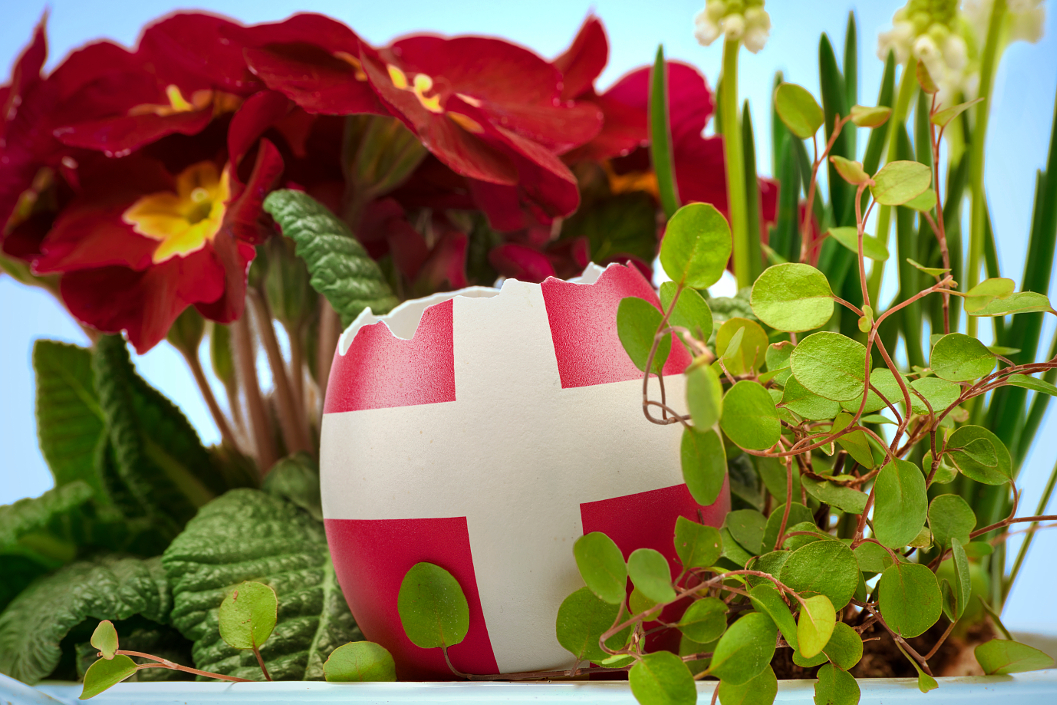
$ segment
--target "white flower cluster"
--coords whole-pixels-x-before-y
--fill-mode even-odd
[[[924,64],[939,89],[938,102],[950,105],[962,93],[966,99],[974,98],[978,92],[980,62],[994,0],[966,0],[963,12],[958,10],[959,0],[911,0],[894,14],[892,30],[880,34],[878,55],[884,60],[891,49],[899,63],[906,63],[912,56]],[[1003,42],[1022,40],[1036,42],[1042,35],[1044,15],[1042,0],[1008,0]]]
[[[695,16],[695,36],[702,45],[707,46],[721,36],[734,41],[740,40],[750,52],[757,53],[766,43],[771,27],[769,15],[764,9],[764,0],[707,0],[705,8]]]

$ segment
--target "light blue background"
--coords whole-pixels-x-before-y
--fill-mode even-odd
[[[225,0],[209,3],[209,10],[247,22],[274,21],[303,10],[321,12],[346,22],[369,42],[379,45],[400,34],[419,31],[497,35],[522,44],[549,58],[563,51],[591,8],[604,20],[610,40],[610,62],[599,84],[604,87],[629,70],[650,61],[659,41],[665,44],[667,55],[698,65],[714,86],[720,66],[720,44],[701,48],[692,37],[692,17],[704,3],[684,0],[652,3],[611,0],[544,0],[509,2],[392,0],[367,2],[343,0],[271,1]],[[987,147],[986,177],[1003,274],[1019,281],[1023,268],[1036,170],[1044,166],[1057,84],[1057,17],[1050,6],[1044,39],[1036,45],[1016,44],[1008,48],[997,76]],[[878,0],[872,2],[773,0],[767,5],[774,27],[770,41],[758,55],[741,54],[740,91],[752,104],[761,173],[770,174],[769,103],[774,70],[818,94],[817,46],[820,32],[826,31],[841,54],[848,9],[855,8],[859,23],[860,104],[874,104],[883,66],[876,56],[876,33],[890,27],[890,18],[901,2]],[[47,293],[19,286],[8,277],[0,276],[0,504],[43,493],[53,483],[37,448],[33,408],[33,374],[29,363],[33,339],[46,337],[84,344],[84,335]],[[143,24],[174,9],[172,0],[51,0],[49,21],[50,69],[72,48],[102,36],[132,46]],[[1057,577],[1057,533],[1040,532],[1005,611],[1009,622],[1057,630],[1057,611],[1051,587]],[[136,361],[141,373],[182,408],[209,443],[219,436],[184,364],[165,343]],[[1022,473],[1021,515],[1032,514],[1057,453],[1057,413],[1050,410]],[[9,68],[47,5],[42,0],[5,0],[0,11],[0,67]],[[1049,345],[1054,324],[1047,322],[1042,345]]]

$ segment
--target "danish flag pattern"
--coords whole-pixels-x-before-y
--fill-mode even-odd
[[[678,573],[672,538],[678,515],[719,526],[730,505],[726,488],[716,504],[701,508],[682,484],[679,456],[680,425],[656,426],[643,418],[641,407],[642,376],[624,352],[616,332],[616,309],[623,296],[639,296],[659,305],[654,290],[635,268],[611,264],[592,285],[549,279],[540,285],[507,280],[500,291],[451,298],[426,308],[411,339],[396,338],[384,322],[351,327],[335,357],[327,393],[322,431],[323,508],[331,551],[342,590],[365,636],[391,650],[401,679],[451,678],[441,650],[416,648],[404,635],[396,608],[402,576],[417,562],[428,561],[449,570],[459,582],[471,607],[467,639],[447,650],[454,666],[465,673],[496,673],[569,667],[574,659],[555,639],[555,619],[562,600],[581,585],[571,546],[582,534],[602,530],[615,540],[626,557],[640,546],[660,550]],[[668,403],[680,406],[685,392],[681,373],[690,362],[688,351],[676,341],[664,369]]]

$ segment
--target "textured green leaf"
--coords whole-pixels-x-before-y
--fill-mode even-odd
[[[721,213],[711,204],[694,203],[681,207],[669,220],[660,250],[660,261],[664,270],[672,280],[696,289],[706,289],[718,281],[730,257],[732,246],[730,227]]]
[[[397,303],[380,269],[352,234],[347,225],[326,208],[303,191],[277,190],[268,195],[264,202],[264,210],[272,216],[282,229],[283,234],[297,242],[296,253],[308,266],[312,287],[326,298],[340,316],[345,328],[367,307],[375,314],[384,314],[394,307]]]
[[[814,701],[816,705],[857,705],[860,698],[860,689],[856,680],[852,675],[831,665],[827,664],[818,670],[814,693]]]
[[[897,459],[884,465],[875,479],[874,491],[875,495],[874,528],[875,538],[891,549],[899,549],[905,546],[918,535],[925,523],[928,507],[925,479],[920,469],[911,462]]]
[[[967,313],[978,311],[996,299],[1005,299],[1015,292],[1015,284],[1012,279],[1004,278],[990,278],[971,288],[966,294],[964,306]]]
[[[585,586],[569,595],[562,603],[559,609],[556,622],[556,635],[559,643],[580,661],[600,663],[610,656],[599,645],[601,635],[613,626],[620,609],[620,605],[610,604],[601,600]],[[630,632],[630,628],[626,628],[606,641],[607,645],[614,650],[621,647]]]
[[[717,332],[715,343],[716,349],[730,373],[736,376],[749,373],[761,367],[764,363],[769,343],[767,335],[760,325],[753,321],[745,318],[733,317],[724,322]]]
[[[46,528],[51,521],[89,502],[95,493],[86,481],[74,480],[68,483],[47,491],[41,497],[21,499],[10,505],[0,506],[0,553],[14,549],[20,539],[29,534]]]
[[[451,646],[459,643],[465,638],[469,628],[469,605],[462,588],[450,572],[432,563],[420,562],[411,567],[403,578],[398,597],[398,610],[403,629],[412,643],[421,648],[434,648]]]
[[[695,705],[697,696],[695,683],[687,666],[679,656],[667,651],[660,651],[644,655],[631,669],[629,675],[630,686],[632,693],[640,705]]]
[[[237,649],[252,649],[261,647],[270,636],[276,624],[278,612],[278,600],[274,589],[262,583],[247,581],[236,586],[225,598],[218,610],[218,621],[221,638],[229,645]]]
[[[771,618],[787,642],[795,649],[799,648],[798,643],[797,626],[788,606],[770,581],[764,581],[749,590],[749,595],[755,609]]]
[[[167,623],[172,604],[168,582],[158,558],[141,559],[107,556],[94,560],[73,563],[33,583],[15,598],[0,616],[0,672],[32,685],[47,676],[59,665],[61,654],[60,643],[69,631],[87,620],[123,620],[138,614],[157,623]]]
[[[650,352],[653,347],[654,337],[658,330],[662,319],[662,313],[651,303],[643,299],[635,297],[626,297],[620,301],[617,312],[617,328],[618,336],[625,350],[632,361],[640,371],[645,371]],[[658,343],[657,350],[652,361],[651,372],[655,374],[661,374],[671,348],[671,336],[667,335]]]
[[[932,349],[930,364],[933,371],[938,377],[952,382],[971,381],[989,374],[994,368],[997,361],[994,355],[978,339],[959,333],[951,333],[940,338]]]
[[[591,261],[598,262],[610,261],[622,255],[631,255],[643,261],[652,261],[656,254],[657,243],[656,228],[656,206],[652,196],[642,191],[633,191],[618,194],[608,198],[593,201],[590,208],[581,208],[562,222],[561,241],[584,237],[589,244]]]
[[[810,658],[822,652],[833,632],[836,621],[836,613],[830,600],[824,595],[815,595],[805,600],[800,607],[800,614],[797,627],[798,650],[805,658]]]
[[[325,663],[323,668],[326,681],[331,682],[390,682],[396,680],[395,663],[393,657],[384,647],[370,641],[360,641],[342,645],[332,652]]]
[[[958,384],[934,377],[926,377],[913,380],[909,385],[927,400],[933,411],[937,415],[957,401],[961,394],[962,390]],[[928,407],[915,395],[911,392],[911,405],[913,413],[924,415],[928,413]]]
[[[101,693],[135,674],[139,668],[129,656],[121,655],[113,659],[100,659],[93,664],[85,674],[82,693],[79,697],[80,700],[87,700]]]
[[[972,425],[959,427],[948,439],[946,445],[949,458],[962,473],[975,481],[991,485],[1001,485],[1012,479],[1012,459],[1008,450],[998,437],[983,427]],[[994,464],[980,461],[990,458],[980,452],[980,446],[990,449],[994,455]]]
[[[730,440],[742,448],[753,450],[766,450],[779,441],[781,426],[774,402],[764,387],[758,383],[750,380],[742,380],[729,389],[723,400],[723,415],[720,421],[721,428]]]
[[[676,594],[671,582],[670,568],[667,559],[658,551],[648,548],[641,548],[631,552],[627,563],[628,573],[634,586],[648,598],[656,604],[667,603],[675,600]]]
[[[773,266],[764,271],[753,285],[750,302],[754,312],[764,323],[778,330],[794,332],[800,332],[818,328],[826,324],[832,316],[834,304],[829,284],[824,274],[807,264],[788,263]]]
[[[988,317],[1033,312],[1047,312],[1053,310],[1049,300],[1044,294],[1027,291],[1025,292],[1017,292],[1004,299],[995,299],[981,309],[967,313],[972,316]]]
[[[975,528],[977,521],[975,514],[969,505],[961,496],[953,494],[946,494],[933,497],[928,510],[928,520],[934,539],[938,545],[946,547],[951,545],[951,539],[956,538],[963,544],[969,543],[971,531]]]
[[[774,496],[776,501],[783,504],[786,502],[786,494],[788,482],[788,469],[784,463],[774,458],[762,458],[756,457],[754,461],[756,469],[768,491]],[[792,491],[794,501],[799,500],[801,493],[801,483],[799,470],[794,463],[791,468],[793,474]]]
[[[769,665],[775,651],[777,631],[775,624],[768,616],[757,612],[750,612],[733,623],[720,639],[714,650],[710,668],[711,674],[734,685],[744,684],[764,671]]]
[[[690,365],[686,372],[686,386],[687,406],[695,428],[704,431],[713,427],[721,418],[723,411],[723,390],[717,372],[701,358]]]
[[[574,555],[580,574],[587,586],[600,598],[610,604],[618,605],[624,602],[626,594],[627,566],[619,549],[612,539],[601,532],[591,532],[577,539],[573,547]]]
[[[675,550],[685,569],[697,567],[711,567],[718,559],[722,552],[720,533],[715,527],[701,525],[681,516],[677,518],[674,538]]]
[[[687,288],[682,291],[674,309],[670,314],[669,321],[672,326],[687,328],[695,338],[703,342],[708,342],[713,329],[713,319],[711,311],[704,299],[696,290]],[[668,310],[674,297],[677,286],[674,282],[665,282],[661,284],[659,292],[663,310]],[[677,339],[682,340],[678,335]]]
[[[684,428],[681,444],[681,463],[683,478],[695,501],[703,506],[709,506],[717,500],[722,489],[727,473],[725,450],[721,439],[711,428],[702,432],[694,428]]]
[[[938,201],[938,197],[936,193],[933,189],[929,188],[920,195],[904,204],[904,206],[921,212],[931,212],[935,207]]]
[[[776,88],[774,98],[775,108],[781,120],[792,133],[801,139],[811,138],[823,124],[825,118],[822,109],[811,93],[799,85],[790,83],[782,83]]]
[[[278,680],[322,680],[324,663],[329,653],[343,643],[363,639],[349,611],[334,572],[323,526],[295,505],[269,493],[247,489],[232,490],[204,507],[170,546],[161,560],[172,583],[173,600],[172,623],[194,644],[193,653],[197,668],[256,680],[263,677],[253,653],[230,648],[219,636],[217,609],[233,587],[246,580],[262,582],[276,590],[280,604],[277,626],[261,652],[272,677]]]
[[[861,514],[865,509],[867,497],[862,491],[836,483],[805,477],[801,480],[808,495],[825,504],[850,514]]]
[[[307,453],[301,452],[279,460],[269,471],[262,485],[264,491],[290,501],[307,512],[319,522],[323,521],[318,463]]]
[[[926,165],[912,161],[892,161],[885,165],[874,177],[875,184],[869,188],[877,204],[889,206],[899,206],[922,194],[931,185],[931,170]]]
[[[101,653],[102,658],[107,659],[112,659],[119,647],[119,640],[117,631],[113,624],[110,620],[104,620],[99,623],[94,631],[90,640],[90,644]]]
[[[1030,646],[1012,640],[994,639],[976,647],[975,654],[977,660],[987,675],[1000,675],[1052,668],[1054,664],[1054,659],[1048,655]]]
[[[941,613],[942,598],[935,574],[925,565],[906,563],[896,563],[887,568],[882,574],[878,584],[878,599],[882,616],[891,629],[905,638],[915,637],[924,633],[938,620]]]
[[[36,380],[36,419],[41,451],[58,486],[77,480],[86,481],[99,496],[103,496],[103,488],[95,466],[96,449],[105,431],[105,419],[95,391],[91,352],[87,349],[50,340],[37,340],[34,344],[32,357]]]
[[[835,609],[841,609],[849,603],[858,585],[860,574],[858,565],[850,549],[841,542],[830,540],[819,540],[805,545],[793,551],[779,573],[779,580],[805,598],[819,593],[827,596]]]
[[[946,126],[959,115],[973,105],[983,100],[982,96],[975,99],[946,108],[937,112],[930,117],[930,122],[942,128]]]
[[[768,666],[764,671],[744,684],[736,685],[721,680],[717,687],[719,700],[721,705],[771,705],[775,700],[778,689],[778,680],[772,668]]]
[[[823,331],[808,336],[799,343],[789,358],[793,375],[809,392],[836,401],[849,401],[861,397],[865,387],[866,350],[863,345],[837,333]]]
[[[877,261],[885,261],[889,258],[890,254],[885,243],[875,236],[863,233],[863,253],[865,257]],[[852,252],[858,254],[858,228],[851,226],[832,227],[828,232],[831,237]]]
[[[843,449],[857,462],[867,468],[872,468],[875,464],[871,447],[866,434],[859,429],[845,434],[839,437],[836,442]],[[837,433],[842,431],[852,424],[853,418],[852,413],[843,412],[835,418],[830,430],[831,433]]]

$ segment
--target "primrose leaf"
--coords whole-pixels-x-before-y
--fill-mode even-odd
[[[972,312],[966,312],[970,315],[987,317],[992,316],[1000,316],[1023,313],[1036,312],[1049,312],[1053,310],[1048,297],[1042,294],[1028,291],[1029,292],[1016,292],[1006,298],[993,300],[982,308]]]
[[[805,600],[801,605],[800,615],[797,628],[797,636],[800,654],[808,659],[822,652],[833,632],[836,621],[836,613],[830,600],[824,595],[816,595]]]
[[[684,428],[681,446],[681,462],[683,478],[695,501],[703,506],[709,506],[717,500],[722,489],[727,472],[725,450],[722,441],[716,432],[710,429],[703,431],[688,427]]]
[[[837,155],[832,155],[830,159],[839,175],[846,181],[851,184],[856,185],[866,184],[870,182],[870,177],[864,170],[861,162],[853,161]]]
[[[101,653],[102,658],[109,660],[114,658],[115,654],[119,647],[119,639],[116,629],[110,620],[104,620],[99,623],[94,631],[90,640],[90,644]]]
[[[933,497],[928,510],[929,525],[936,543],[943,547],[950,547],[952,539],[957,539],[963,544],[969,543],[971,531],[975,528],[977,521],[975,514],[970,506],[961,496],[953,494],[946,494]]]
[[[735,685],[727,681],[720,681],[717,687],[719,700],[722,705],[773,705],[778,689],[778,680],[772,668],[768,666],[760,674],[743,684]]]
[[[269,471],[262,484],[262,490],[291,502],[310,514],[317,522],[323,522],[319,469],[318,464],[308,453],[299,452],[277,461]]]
[[[1008,449],[996,435],[983,427],[972,425],[959,427],[947,440],[947,455],[956,467],[969,478],[987,485],[1000,485],[1010,481],[1012,477],[1012,460]]]
[[[675,307],[669,317],[669,321],[672,326],[687,328],[696,339],[705,342],[710,338],[713,328],[713,318],[710,308],[699,292],[691,288],[684,288],[680,295]],[[674,282],[663,282],[660,288],[660,298],[663,310],[668,310],[674,297],[677,286]]]
[[[973,105],[983,100],[983,97],[979,97],[970,101],[958,104],[948,108],[939,111],[930,117],[930,121],[939,127],[944,128],[956,117]]]
[[[1057,396],[1057,387],[1047,381],[1026,375],[1018,374],[1013,374],[1005,378],[1005,382],[1011,385],[1020,387],[1052,396]]]
[[[677,626],[681,632],[691,639],[700,643],[708,643],[721,637],[727,626],[726,617],[728,606],[720,599],[713,597],[706,597],[693,602],[684,613]]]
[[[886,106],[868,107],[858,105],[854,105],[850,110],[850,116],[854,124],[858,127],[874,128],[883,125],[888,119],[891,113],[891,108]]]
[[[327,682],[391,682],[396,681],[395,662],[388,650],[375,642],[361,641],[342,645],[333,651],[323,665],[324,676]]]
[[[825,119],[823,111],[811,93],[799,85],[790,83],[782,83],[776,88],[774,102],[776,111],[779,117],[789,130],[800,139],[807,139],[813,136],[823,124]]]
[[[736,376],[752,372],[764,364],[769,343],[766,333],[755,321],[738,317],[733,317],[724,322],[718,330],[715,343],[716,349],[730,373]],[[740,334],[740,346],[738,339]]]
[[[875,236],[863,233],[863,256],[876,261],[886,261],[890,255],[885,243]],[[833,227],[828,231],[829,235],[843,246],[853,252],[858,254],[858,228],[850,226],[843,227]]]
[[[876,539],[889,548],[898,549],[906,545],[918,535],[925,523],[928,508],[925,479],[921,471],[915,464],[900,459],[884,464],[875,480],[874,491],[875,495],[874,530]]]
[[[779,441],[781,430],[781,425],[773,399],[764,387],[758,383],[750,380],[743,380],[736,383],[726,394],[723,401],[724,412],[720,424],[727,437],[741,448],[752,450],[766,450]]]
[[[628,572],[634,586],[653,602],[658,604],[671,602],[675,600],[676,594],[672,586],[670,569],[667,559],[658,551],[648,548],[640,548],[631,553],[627,561]]]
[[[713,527],[701,525],[681,516],[676,521],[674,541],[676,552],[685,569],[697,567],[711,567],[719,558],[722,552],[721,540],[719,531]]]
[[[625,350],[632,361],[640,371],[645,371],[650,352],[653,347],[654,337],[658,330],[662,320],[662,314],[652,303],[637,297],[626,297],[620,301],[617,312],[617,328],[618,336]],[[652,361],[650,373],[661,375],[671,347],[671,335],[666,335],[658,344],[657,350]]]
[[[988,374],[993,370],[997,361],[994,355],[978,339],[959,333],[952,333],[943,336],[938,340],[932,350],[930,361],[931,368],[938,377],[953,382],[972,381]]]
[[[368,308],[375,314],[387,314],[398,302],[391,290],[380,267],[368,254],[343,221],[336,217],[331,211],[303,191],[275,190],[265,198],[263,207],[278,223],[284,234],[296,242],[296,253],[305,263],[311,275],[310,284],[319,293],[326,297],[341,318],[343,327],[349,326],[361,312]]]
[[[750,612],[736,621],[726,631],[720,639],[714,650],[710,668],[710,673],[734,685],[741,685],[756,677],[768,667],[776,647],[777,630],[773,621],[765,615],[757,612]]]
[[[424,648],[448,647],[459,643],[465,638],[469,628],[469,610],[468,603],[459,583],[447,570],[428,562],[421,562],[414,565],[407,573],[402,581],[398,597],[398,610],[402,626],[409,639],[417,646]]]
[[[899,206],[904,204],[925,192],[931,184],[931,171],[926,165],[913,161],[893,161],[886,164],[874,177],[874,185],[869,188],[876,202],[881,205],[892,206]]]
[[[863,345],[838,333],[823,331],[807,336],[797,345],[790,357],[790,366],[794,377],[810,392],[834,401],[850,401],[857,398],[861,399],[865,386],[866,349]]]
[[[1030,646],[1012,640],[994,639],[976,647],[974,652],[977,660],[987,675],[1001,675],[1047,669],[1053,667],[1054,659],[1048,655]]]
[[[679,656],[666,650],[646,654],[630,669],[629,678],[632,694],[641,705],[694,705],[698,696],[694,680],[687,666]]]
[[[718,281],[730,257],[732,246],[730,227],[722,214],[712,204],[692,203],[679,209],[669,220],[661,245],[659,259],[664,270],[672,280],[695,289],[706,289]]]
[[[248,581],[235,587],[222,602],[218,610],[219,629],[221,637],[229,645],[237,649],[258,649],[267,641],[275,627],[278,615],[278,599],[273,588],[258,582]]]
[[[611,604],[599,599],[589,588],[584,587],[569,595],[562,603],[559,609],[556,622],[556,635],[559,643],[580,661],[600,663],[611,656],[599,646],[601,635],[613,626],[621,606]],[[630,627],[611,637],[606,643],[612,650],[621,647],[630,632]]]
[[[904,638],[911,638],[921,635],[937,622],[941,613],[942,597],[935,574],[925,565],[909,563],[895,563],[883,571],[878,583],[878,597],[881,614],[890,628]]]
[[[783,565],[778,577],[781,582],[804,597],[821,594],[829,598],[835,609],[841,609],[849,603],[859,583],[860,573],[858,565],[850,549],[841,542],[832,540],[817,540],[802,546],[793,551]]]
[[[861,696],[860,688],[854,676],[829,664],[820,668],[817,675],[818,680],[815,685],[814,698],[815,705],[857,705]]]
[[[753,311],[759,319],[776,330],[800,332],[818,328],[826,324],[832,316],[834,306],[833,297],[828,281],[823,273],[807,264],[788,263],[770,267],[761,274],[753,286],[750,301]]]
[[[129,657],[122,654],[111,659],[100,659],[93,663],[85,673],[82,693],[79,697],[80,700],[87,700],[134,675],[138,669],[138,665]]]
[[[626,596],[627,566],[619,549],[612,539],[601,532],[592,532],[577,539],[573,547],[574,555],[579,571],[587,586],[600,598],[610,604],[618,605],[624,602]]]
[[[686,371],[686,386],[687,406],[695,428],[703,431],[711,428],[719,421],[723,413],[723,394],[722,385],[715,370],[700,357]]]
[[[363,638],[349,610],[333,568],[323,525],[294,503],[267,492],[237,488],[205,506],[168,548],[161,559],[173,587],[172,624],[194,643],[195,663],[201,669],[248,679],[261,679],[261,670],[253,652],[233,648],[220,637],[218,608],[236,585],[248,580],[265,583],[275,588],[281,608],[273,633],[260,651],[271,676],[278,680],[323,680],[323,665],[330,653],[340,645]]]

